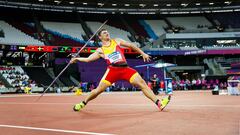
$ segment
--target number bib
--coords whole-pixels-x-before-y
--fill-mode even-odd
[[[121,55],[120,52],[113,52],[113,53],[108,55],[108,60],[109,58],[110,63],[115,63],[119,61],[122,61],[123,60]]]

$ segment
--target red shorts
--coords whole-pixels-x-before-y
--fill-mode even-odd
[[[102,79],[101,78],[101,82],[103,82],[109,85],[113,85],[111,84],[119,80],[125,80],[130,82],[131,83],[132,83],[134,79],[137,74],[137,71],[132,68],[128,67],[118,67],[108,66],[108,67]]]

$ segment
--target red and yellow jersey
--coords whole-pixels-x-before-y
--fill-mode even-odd
[[[110,46],[106,47],[107,46],[102,46],[101,48],[103,52],[104,56],[104,58],[107,62],[108,65],[115,64],[127,63],[124,55],[123,49],[121,49],[120,45],[118,45],[116,41],[113,39],[111,39],[110,44]]]

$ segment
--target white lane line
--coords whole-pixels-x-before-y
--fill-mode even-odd
[[[39,94],[35,94],[29,95],[26,94],[22,95],[1,95],[0,98],[10,98],[25,97],[38,97],[41,95]],[[57,96],[55,97],[62,96],[72,96],[75,94],[73,93],[69,93],[67,94],[45,94],[44,96],[48,97],[51,96]]]
[[[8,98],[23,97],[37,97],[41,95],[39,94],[29,94],[31,95],[24,94],[20,94],[18,95],[0,95],[0,98]],[[134,92],[105,92],[100,95],[119,95],[123,94],[121,95],[128,94],[142,94],[142,92],[138,91]],[[50,96],[49,97],[55,96],[53,97],[57,96],[55,97],[62,96],[75,96],[75,93],[63,93],[59,94],[55,93],[50,94],[52,93],[48,93],[43,96],[45,97],[46,95],[46,97]],[[90,93],[83,93],[83,95],[87,95]]]
[[[46,102],[39,103],[21,102],[23,103],[19,102],[0,102],[0,105],[73,105],[76,103],[44,103]],[[234,108],[240,108],[240,105],[213,105],[209,104],[193,105],[171,105],[171,104],[168,106],[179,107],[218,107],[225,108],[223,107]],[[100,104],[96,104],[92,103],[88,105],[93,106],[128,106],[132,107],[136,106],[137,107],[148,106],[152,106],[155,104],[117,104],[119,103],[113,104],[105,104],[107,103]]]
[[[44,128],[32,127],[24,126],[8,125],[0,125],[0,127],[6,128],[10,128],[25,129],[31,130],[46,131],[56,132],[67,133],[81,134],[92,135],[114,135],[112,134],[101,133],[89,132],[78,131],[70,130],[56,129]]]
[[[37,103],[33,102],[32,103],[22,102],[0,102],[0,105],[74,105],[74,103],[42,103],[44,102],[40,103],[36,102]]]

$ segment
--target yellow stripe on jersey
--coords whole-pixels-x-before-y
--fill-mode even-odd
[[[110,43],[111,41],[110,46],[107,47],[103,46],[102,47],[102,48],[104,55],[107,55],[112,53],[116,51],[116,48],[117,44],[113,39],[111,39]]]

